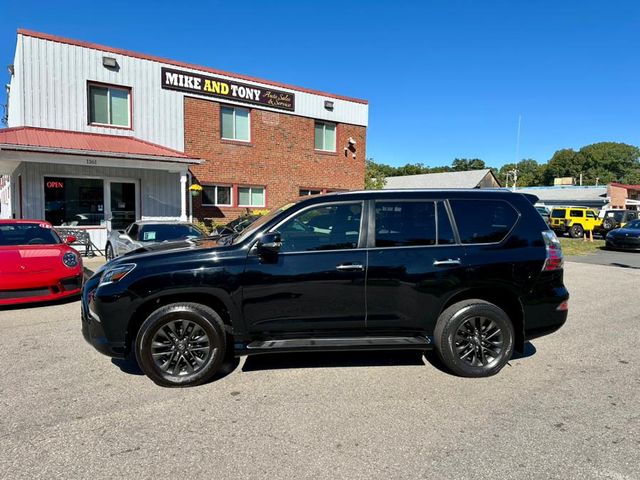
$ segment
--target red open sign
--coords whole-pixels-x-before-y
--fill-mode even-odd
[[[46,182],[46,186],[47,188],[56,189],[63,189],[64,187],[64,183],[61,181],[48,181]]]

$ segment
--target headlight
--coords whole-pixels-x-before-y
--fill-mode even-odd
[[[68,252],[63,255],[62,260],[65,266],[66,266],[70,268],[74,268],[78,266],[79,262],[79,258],[77,254],[72,252]]]
[[[106,269],[101,278],[99,287],[106,284],[115,283],[119,281],[123,278],[135,268],[137,264],[122,264]]]

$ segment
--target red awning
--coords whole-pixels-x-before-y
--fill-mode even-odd
[[[116,157],[195,164],[202,163],[197,159],[189,156],[182,152],[138,139],[131,136],[110,135],[30,127],[17,127],[13,128],[0,129],[0,150],[29,151],[48,153],[58,153]]]

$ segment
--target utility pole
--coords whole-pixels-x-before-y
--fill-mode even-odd
[[[513,182],[513,189],[514,191],[517,187],[517,169],[514,169],[507,172],[507,185],[508,183],[509,174],[512,174]]]

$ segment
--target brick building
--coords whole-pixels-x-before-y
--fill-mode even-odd
[[[300,195],[363,188],[368,107],[367,101],[143,54],[27,30],[18,30],[15,55],[9,69],[8,128],[0,131],[0,174],[6,177],[0,183],[1,215],[19,218],[43,218],[57,225],[89,229],[95,244],[103,244],[108,230],[139,218],[213,218],[226,222],[246,210],[272,209]],[[203,188],[197,197],[188,193],[194,183]]]

